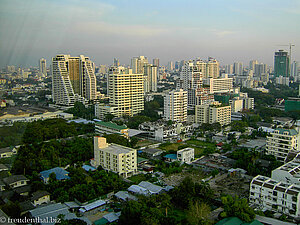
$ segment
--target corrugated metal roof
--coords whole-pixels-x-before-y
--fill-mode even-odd
[[[96,201],[95,201],[91,203],[84,206],[81,206],[81,209],[79,211],[83,212],[88,211],[101,206],[106,204],[107,203],[103,200],[98,200]]]

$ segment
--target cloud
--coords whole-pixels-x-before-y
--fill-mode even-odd
[[[221,37],[229,36],[233,34],[235,34],[238,32],[234,31],[226,30],[222,30],[212,29],[211,32],[218,37],[223,38]]]

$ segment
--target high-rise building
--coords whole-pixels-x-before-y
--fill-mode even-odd
[[[237,75],[243,75],[243,63],[241,62],[235,62],[233,68],[233,73]]]
[[[255,65],[259,63],[258,62],[257,60],[251,60],[249,64],[249,70],[250,70],[254,71],[255,69]]]
[[[228,74],[233,74],[233,65],[231,64],[227,65],[225,65],[225,73]]]
[[[110,105],[118,107],[118,111],[115,115],[120,116],[127,115],[132,116],[137,114],[144,110],[144,76],[142,73],[138,74],[133,73],[131,69],[126,69],[123,67],[111,67],[108,76],[107,81],[108,89],[107,87]]]
[[[274,61],[274,73],[275,77],[283,76],[284,77],[289,77],[290,75],[290,57],[287,52],[283,50],[279,50],[278,52],[275,52]]]
[[[164,98],[164,116],[166,120],[170,120],[178,122],[186,122],[187,120],[187,92],[182,89],[178,90],[174,90],[168,93]]]
[[[212,93],[224,93],[232,91],[233,87],[233,78],[228,78],[228,76],[226,73],[224,76],[216,79],[212,78],[206,79],[204,79],[204,84],[209,85],[211,94]]]
[[[264,74],[267,73],[268,69],[268,68],[267,64],[259,63],[261,64],[255,64],[254,69],[254,73],[256,77],[261,77],[263,73]]]
[[[291,76],[295,79],[293,80],[298,81],[299,79],[299,73],[300,75],[299,71],[300,67],[299,66],[299,62],[295,61],[292,63],[291,70]]]
[[[159,65],[159,60],[160,59],[156,58],[154,59],[153,60],[153,66],[155,66],[159,68],[160,64]]]
[[[155,92],[157,91],[157,87],[158,71],[158,67],[150,64],[145,64],[144,67],[144,92],[146,93],[151,92]]]
[[[169,62],[168,63],[167,69],[170,71],[173,71],[174,69],[174,63],[175,62],[171,61]]]
[[[42,77],[46,77],[47,75],[46,63],[46,59],[42,58],[39,60],[39,70],[40,74]]]
[[[56,104],[67,105],[73,105],[77,100],[84,103],[88,100],[95,100],[97,97],[96,82],[96,78],[94,72],[94,64],[89,58],[82,55],[78,57],[72,57],[69,55],[58,55],[52,59],[52,92],[53,100]]]
[[[215,59],[211,57],[210,56],[206,64],[206,74],[204,74],[204,78],[218,78],[219,76],[219,62]]]
[[[119,59],[115,58],[114,57],[113,66],[117,67],[121,66],[120,65]]]
[[[144,68],[145,64],[148,64],[148,60],[147,57],[141,56],[137,57],[135,57],[131,59],[131,65],[132,73],[135,74],[144,74]]]

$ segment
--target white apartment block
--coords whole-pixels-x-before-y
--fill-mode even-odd
[[[215,123],[220,123],[223,127],[223,125],[227,125],[231,123],[231,106],[223,106],[219,105],[196,105],[195,108],[195,123],[201,124],[206,123],[212,124]]]
[[[183,84],[183,89],[187,91],[189,89],[194,89],[201,88],[202,86],[202,74],[201,69],[192,61],[190,61],[184,64],[182,68],[180,74],[180,80],[182,80]]]
[[[135,57],[131,59],[131,68],[134,74],[144,74],[144,67],[147,63],[148,65],[148,61],[147,57],[141,56],[137,57]]]
[[[284,162],[286,159],[287,155],[291,152],[299,152],[299,144],[298,146],[299,138],[299,133],[294,129],[288,129],[276,128],[267,138],[266,153],[270,155],[274,155],[277,160]]]
[[[178,90],[174,90],[165,95],[164,100],[164,116],[166,120],[170,120],[178,122],[186,122],[187,120],[187,92],[182,89]]]
[[[233,78],[228,78],[228,76],[226,73],[223,78],[209,78],[204,80],[204,84],[209,85],[210,87],[210,92],[213,93],[222,93],[231,92],[233,89]]]
[[[119,116],[127,115],[132,116],[137,114],[144,110],[144,81],[143,74],[133,74],[131,69],[125,69],[122,67],[111,67],[109,73],[107,80],[108,89],[108,93],[110,105],[117,107],[118,109],[116,116],[121,117]]]
[[[275,180],[264,176],[258,175],[252,179],[250,185],[250,189],[249,202],[253,204],[257,208],[263,210],[271,210],[277,212],[283,213],[292,217],[296,218],[300,216],[300,186],[296,184],[290,184],[280,181]]]
[[[106,143],[106,138],[102,137],[94,137],[94,158],[91,162],[92,166],[96,167],[100,166],[104,169],[118,174],[126,178],[131,176],[137,173],[137,153],[135,149],[130,148],[115,144],[114,143],[110,144]]]
[[[53,100],[56,104],[63,105],[73,105],[75,101],[79,101],[84,103],[88,100],[95,100],[97,97],[96,82],[96,78],[94,72],[94,64],[89,58],[82,55],[78,57],[72,57],[69,55],[58,55],[52,59],[52,94]]]
[[[109,114],[115,115],[115,117],[118,113],[118,107],[107,105],[103,103],[98,103],[96,104],[95,105],[95,117],[101,120],[104,120],[106,115]]]
[[[182,163],[191,163],[194,159],[194,149],[192,148],[187,148],[177,151],[177,160],[181,162]]]

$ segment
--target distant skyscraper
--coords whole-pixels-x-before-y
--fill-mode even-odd
[[[53,100],[56,104],[67,105],[73,105],[77,100],[84,103],[88,100],[95,100],[97,97],[96,82],[96,78],[94,72],[94,64],[89,58],[82,55],[78,57],[72,57],[69,55],[58,55],[52,59],[52,94]]]
[[[267,73],[268,69],[268,68],[267,64],[259,63],[261,64],[255,64],[254,71],[255,76],[257,77],[261,77],[261,75]]]
[[[166,120],[170,120],[180,122],[186,122],[187,120],[187,92],[181,89],[179,90],[174,90],[165,95],[164,102],[164,116]]]
[[[257,60],[251,60],[249,64],[249,70],[253,70],[254,72],[255,68],[255,65],[259,63],[258,62]]]
[[[231,64],[229,65],[225,65],[225,73],[228,74],[233,74],[233,65]]]
[[[120,66],[119,60],[116,58],[114,58],[113,65],[113,66],[118,67]]]
[[[116,112],[117,116],[121,116],[126,115],[132,116],[137,114],[144,110],[144,77],[143,73],[138,74],[134,74],[131,69],[126,69],[123,67],[113,67],[109,69],[109,74],[107,80],[108,89],[108,93],[110,105],[118,107],[118,112]]]
[[[243,75],[243,63],[239,62],[235,62],[234,65],[233,71],[234,69],[233,73],[237,75]]]
[[[144,74],[144,65],[147,64],[148,64],[148,60],[147,57],[141,56],[137,57],[134,57],[131,61],[131,65],[132,73],[135,74]]]
[[[153,65],[157,67],[158,67],[159,70],[160,63],[159,65],[159,60],[160,59],[156,58],[154,59],[153,60]]]
[[[296,82],[299,78],[298,79],[299,73],[299,62],[295,61],[292,63],[291,70],[291,76],[295,78],[294,79]]]
[[[275,77],[283,76],[284,77],[289,77],[290,75],[290,58],[287,51],[282,50],[277,51],[279,52],[275,52],[274,61],[274,73]]]
[[[173,71],[174,69],[174,62],[171,61],[169,62],[168,63],[167,69],[170,71]]]
[[[144,67],[144,91],[145,93],[150,92],[155,92],[157,91],[157,87],[158,71],[158,67],[150,64],[145,64]]]
[[[39,71],[42,77],[46,77],[47,76],[46,63],[46,59],[42,58],[39,60]]]

